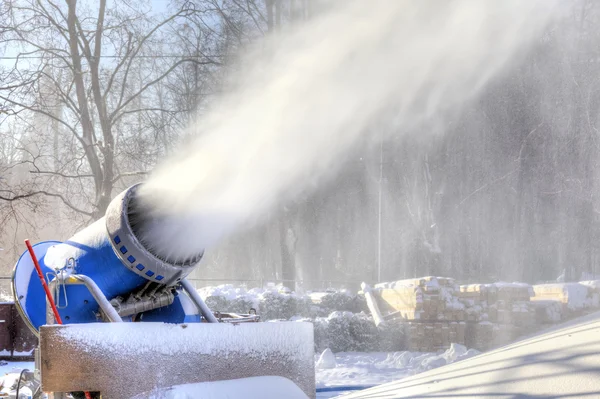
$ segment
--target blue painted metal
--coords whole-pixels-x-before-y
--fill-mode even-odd
[[[102,219],[89,227],[91,234],[87,235],[79,234],[61,245],[60,251],[65,254],[65,262],[72,256],[75,260],[75,266],[74,273],[85,275],[93,279],[98,286],[109,300],[119,295],[124,295],[144,285],[147,281],[131,271],[122,264],[115,254],[104,227],[104,220]],[[81,285],[70,285],[61,287],[57,297],[57,304],[61,305],[61,299],[64,295],[63,289],[67,291],[68,307],[58,310],[65,324],[74,323],[84,323],[98,321],[98,305],[86,287]]]
[[[34,266],[28,251],[25,251],[21,256],[17,262],[13,274],[13,293],[15,296],[15,303],[19,312],[30,328],[36,330],[40,325],[45,323],[46,299],[45,293]],[[45,241],[33,245],[34,252],[37,256],[44,275],[51,271],[44,263],[44,257],[47,250],[54,245],[60,244],[60,241]]]
[[[60,261],[66,264],[70,257],[75,260],[73,273],[91,277],[109,300],[120,295],[127,295],[149,282],[123,265],[116,255],[106,232],[103,218],[86,229],[91,234],[78,234],[71,239],[62,243],[57,241],[35,244],[34,248],[44,274],[54,272],[45,261],[47,252],[51,248],[61,254]],[[26,251],[17,262],[14,275],[15,285],[23,286],[22,282],[29,280],[26,292],[20,294],[27,298],[22,312],[36,331],[46,322],[46,301],[44,291],[31,261],[27,262],[29,256]],[[98,322],[98,305],[86,287],[82,285],[69,285],[58,288],[57,304],[64,324]],[[150,312],[139,319],[143,320],[176,323],[202,321],[196,310],[190,311],[188,296],[181,292],[172,305]],[[148,277],[154,276],[154,272],[146,268]],[[115,243],[121,239],[117,236],[112,239]],[[128,252],[122,245],[118,250]],[[64,302],[65,289],[68,305]],[[137,265],[141,271],[145,266]],[[161,281],[162,275],[155,278]]]

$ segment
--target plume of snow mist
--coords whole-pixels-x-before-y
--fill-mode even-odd
[[[244,64],[245,71],[239,85],[222,98],[212,111],[189,127],[190,133],[199,135],[194,143],[160,165],[139,191],[139,199],[148,216],[138,231],[142,242],[168,258],[181,259],[192,256],[224,236],[258,218],[276,203],[289,200],[303,190],[314,186],[323,176],[335,171],[335,167],[373,121],[388,117],[393,118],[396,131],[401,131],[444,112],[458,109],[540,35],[552,15],[553,6],[547,1],[493,0],[423,0],[419,1],[347,0],[338,3],[334,9],[297,29],[266,41],[267,48],[248,56]]]

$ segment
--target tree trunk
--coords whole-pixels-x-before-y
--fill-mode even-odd
[[[289,287],[295,288],[296,280],[296,248],[297,238],[296,233],[292,224],[292,217],[287,212],[283,212],[279,219],[279,232],[280,240],[281,262],[281,277],[285,285]]]
[[[274,23],[274,14],[273,10],[274,6],[274,1],[276,0],[265,0],[266,9],[267,13],[267,24],[268,32],[272,32],[273,31]]]
[[[103,172],[101,163],[95,149],[94,130],[89,110],[83,78],[81,59],[78,46],[77,22],[76,9],[76,0],[67,0],[68,10],[68,17],[67,19],[69,38],[70,55],[73,63],[73,76],[75,84],[77,100],[80,113],[82,130],[82,136],[78,137],[82,145],[93,176],[94,183],[97,196],[102,192],[103,184]],[[100,212],[94,210],[94,217]]]
[[[275,0],[275,30],[280,31],[281,29],[281,13],[282,15],[281,8],[281,0]]]

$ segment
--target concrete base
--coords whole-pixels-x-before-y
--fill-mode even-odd
[[[42,387],[44,392],[100,391],[105,399],[124,399],[154,389],[184,384],[235,379],[260,376],[280,376],[291,380],[310,398],[315,398],[315,386],[313,328],[311,323],[283,322],[281,323],[207,324],[172,325],[160,323],[103,323],[42,326],[40,332]]]

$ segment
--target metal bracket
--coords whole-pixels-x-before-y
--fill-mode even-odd
[[[218,323],[219,321],[212,312],[197,292],[194,287],[187,279],[183,279],[180,283],[183,288],[189,296],[203,316],[209,323]]]
[[[50,281],[49,286],[53,296],[54,296],[54,288],[56,284],[65,285],[85,285],[96,301],[104,314],[110,322],[121,322],[123,321],[115,309],[108,300],[104,294],[96,284],[90,277],[78,274],[67,275],[59,273],[54,280]],[[54,324],[54,318],[51,312],[47,312],[47,319],[46,317],[47,324]],[[50,307],[47,300],[47,307]]]

